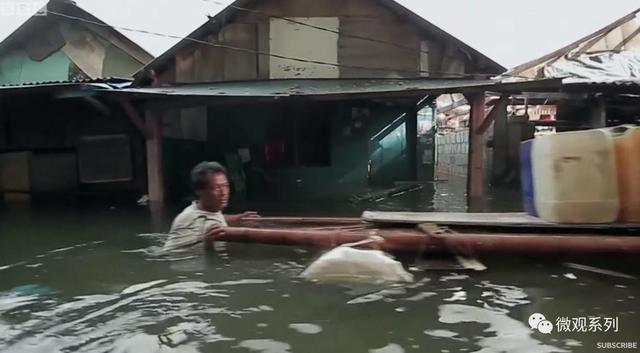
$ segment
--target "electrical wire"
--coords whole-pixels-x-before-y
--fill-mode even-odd
[[[270,14],[263,11],[241,7],[231,4],[226,4],[222,2],[214,0],[200,0],[202,1],[232,8],[237,10],[260,15],[266,18],[275,18],[299,25],[307,27],[340,35],[340,36],[368,41],[380,44],[383,44],[406,50],[413,52],[418,52],[422,54],[429,54],[429,52],[419,48],[411,47],[392,42],[382,40],[350,33],[307,23],[295,20],[291,18]]]

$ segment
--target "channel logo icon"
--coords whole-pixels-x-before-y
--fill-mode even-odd
[[[532,330],[536,330],[543,334],[550,334],[553,330],[553,325],[550,321],[546,320],[545,316],[540,313],[535,313],[529,316],[528,322]]]

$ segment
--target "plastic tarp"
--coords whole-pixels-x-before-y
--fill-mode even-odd
[[[640,82],[640,51],[631,51],[613,52],[609,51],[599,53],[569,54],[558,60],[549,64],[544,67],[544,78],[566,78],[567,81],[581,81],[602,82],[625,81],[635,81]]]

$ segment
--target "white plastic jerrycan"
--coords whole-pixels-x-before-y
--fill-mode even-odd
[[[608,223],[616,221],[620,207],[616,169],[616,160],[613,133],[606,128],[573,132],[567,132],[537,137],[533,145],[531,156],[536,209],[540,218],[551,222],[564,223]]]

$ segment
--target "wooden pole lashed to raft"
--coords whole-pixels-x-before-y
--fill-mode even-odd
[[[342,230],[276,229],[239,228],[231,227],[226,229],[225,234],[216,238],[222,241],[320,247],[329,248],[366,239],[374,235],[382,237],[384,241],[376,244],[379,249],[390,252],[407,252],[444,253],[451,252],[455,249],[466,249],[475,253],[513,253],[539,255],[552,254],[640,254],[640,236],[614,236],[583,234],[557,235],[546,234],[542,235],[507,233],[451,233],[443,235],[427,234],[416,229],[390,228],[366,228]]]

